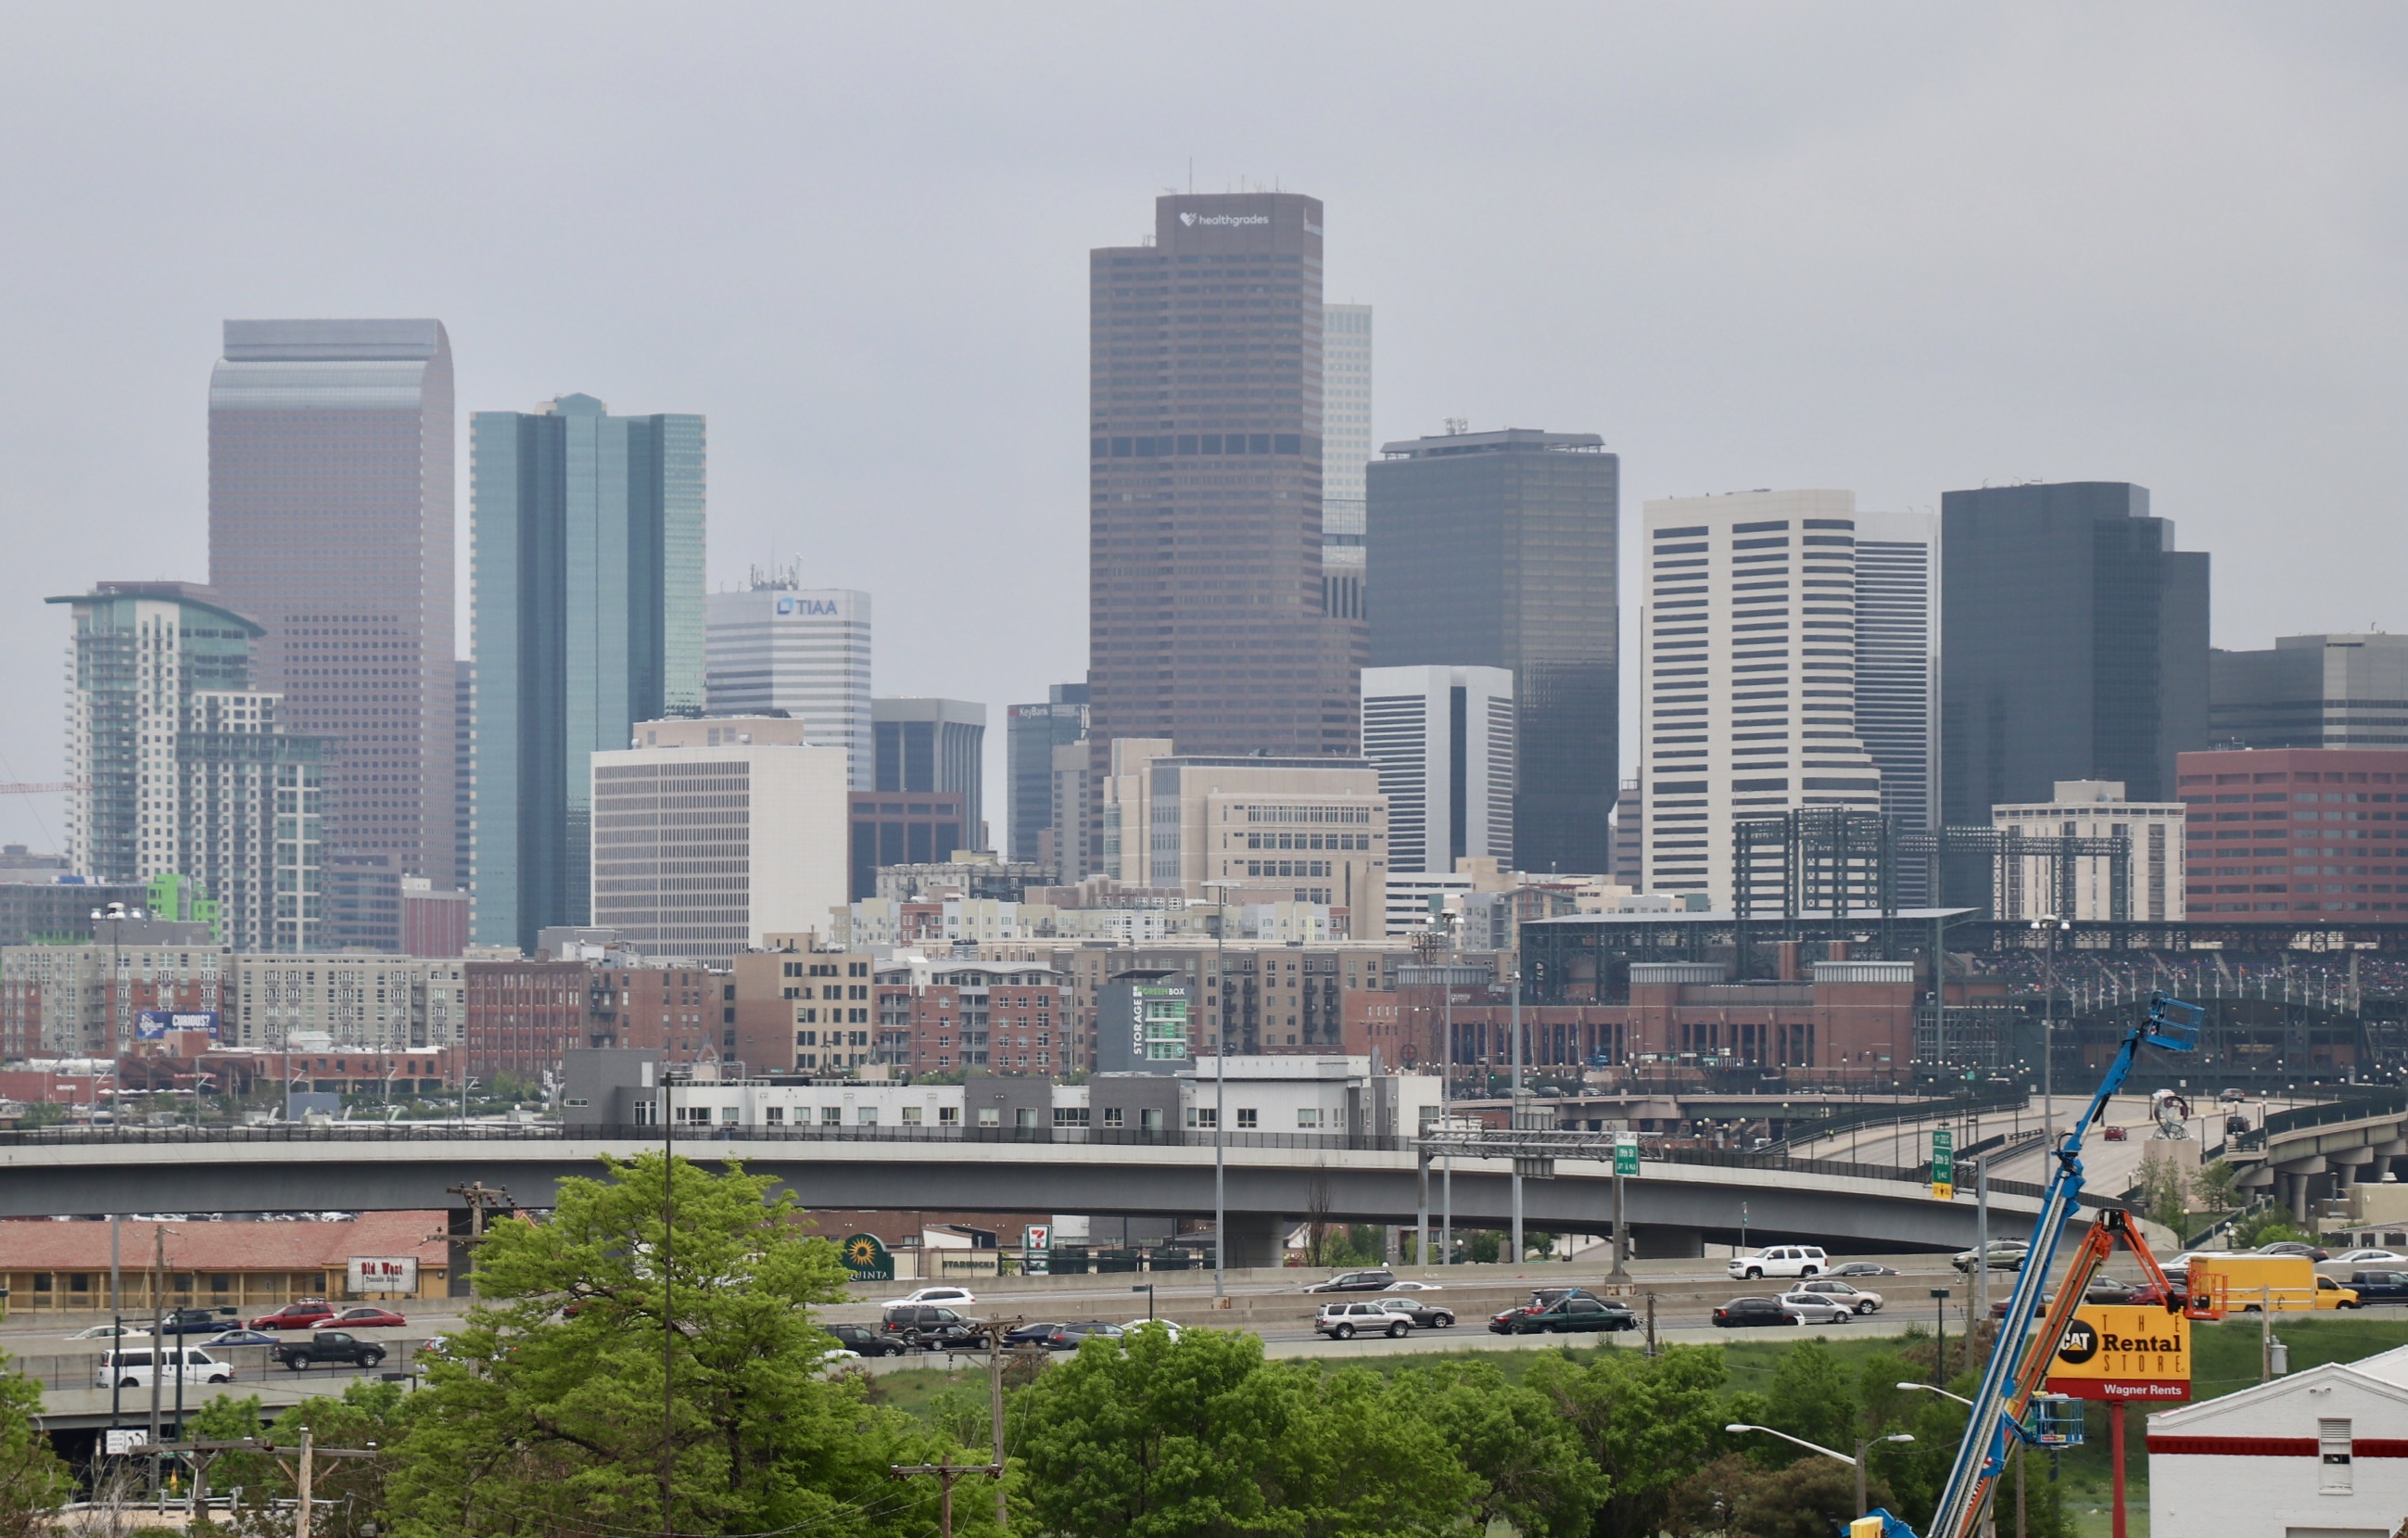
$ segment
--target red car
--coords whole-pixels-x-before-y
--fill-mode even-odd
[[[294,1301],[277,1312],[251,1320],[251,1328],[257,1330],[292,1330],[322,1327],[333,1318],[337,1311],[326,1301]]]
[[[400,1314],[388,1309],[370,1306],[360,1306],[345,1310],[333,1318],[329,1323],[352,1328],[405,1328],[407,1319]]]

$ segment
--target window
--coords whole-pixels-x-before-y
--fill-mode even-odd
[[[824,1126],[840,1126],[842,1118],[841,1107],[837,1106],[821,1107],[821,1124]]]
[[[952,1106],[939,1106],[939,1121],[940,1126],[957,1126],[960,1121],[960,1108]]]
[[[879,1125],[879,1107],[865,1105],[857,1107],[857,1126],[873,1127]]]
[[[765,1125],[775,1127],[783,1125],[785,1120],[785,1108],[781,1106],[771,1106],[765,1109],[764,1114]]]
[[[1297,1114],[1297,1124],[1299,1128],[1318,1128],[1321,1124],[1321,1112],[1319,1108],[1298,1108]]]
[[[2354,1491],[2352,1420],[2345,1418],[2319,1418],[2318,1423],[2318,1448],[2320,1463],[2320,1493],[2347,1495]]]
[[[1254,1108],[1240,1108],[1237,1113],[1237,1126],[1241,1129],[1249,1129],[1257,1128],[1259,1124],[1258,1112]]]
[[[1125,1127],[1125,1107],[1108,1107],[1104,1109],[1102,1125],[1108,1128],[1116,1128]]]
[[[1190,1128],[1214,1129],[1218,1127],[1217,1109],[1211,1107],[1187,1107],[1185,1114],[1185,1126]]]
[[[720,1120],[723,1125],[738,1125],[741,1119],[739,1107],[731,1105],[721,1108]]]
[[[923,1121],[923,1108],[915,1106],[901,1107],[900,1119],[904,1125],[921,1125]]]
[[[977,1125],[982,1128],[1000,1128],[1000,1107],[983,1107],[977,1110]]]

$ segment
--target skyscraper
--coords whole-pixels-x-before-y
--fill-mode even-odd
[[[964,836],[982,850],[992,847],[984,836],[982,810],[984,706],[977,702],[924,697],[882,697],[871,700],[874,750],[873,790],[882,793],[918,793],[962,797]],[[935,858],[949,859],[951,851],[939,850]]]
[[[2172,522],[2152,516],[2147,488],[2123,482],[2075,482],[1945,492],[1942,503],[1941,797],[1947,826],[1986,825],[1994,804],[2044,802],[2057,781],[2121,781],[2133,802],[2168,802],[2175,790],[2175,754],[2205,747],[2208,712],[2209,557],[2175,550]]]
[[[1881,774],[1881,810],[1907,828],[1932,826],[1937,809],[1933,792],[1937,756],[1939,520],[1929,513],[1856,511],[1856,720],[1857,734]],[[1907,860],[1897,867],[1898,899],[1909,907],[1931,901],[1925,862]]]
[[[1325,608],[1333,616],[1359,621],[1365,617],[1366,470],[1372,454],[1372,309],[1369,305],[1324,305],[1324,410],[1323,545]]]
[[[1320,201],[1296,194],[1172,194],[1157,199],[1152,242],[1091,252],[1091,749],[1100,769],[1115,737],[1172,738],[1182,754],[1352,755],[1356,749],[1361,625],[1326,614],[1323,574],[1323,215]]]
[[[2289,748],[2397,747],[2408,745],[2408,637],[2373,632],[2281,637],[2270,650],[2215,650],[2211,654],[2211,737],[2218,748]]]
[[[1512,429],[1388,442],[1368,470],[1371,665],[1473,665],[1509,668],[1514,674],[1517,768],[1514,864],[1526,872],[1603,873],[1611,869],[1611,815],[1618,781],[1618,460],[1596,435]]]
[[[570,394],[529,412],[480,411],[472,418],[473,635],[476,657],[477,931],[480,943],[533,949],[538,929],[590,924],[591,755],[625,748],[635,723],[700,713],[704,701],[705,433],[699,415],[612,416],[596,398]]]
[[[708,609],[708,710],[718,715],[782,714],[804,721],[810,743],[846,749],[851,789],[867,791],[874,786],[870,717],[872,611],[870,594],[855,590],[801,587],[799,561],[777,572],[753,568],[744,590],[710,594]]]
[[[280,697],[250,687],[251,654],[262,628],[187,583],[102,582],[90,594],[50,599],[73,610],[67,757],[79,786],[69,804],[67,833],[70,868],[92,882],[128,884],[173,872],[198,882],[220,941],[238,951],[301,951],[316,942],[324,915],[319,743],[286,731]]]
[[[1648,683],[1641,701],[1645,812],[1643,860],[1649,892],[1702,895],[1713,907],[1733,902],[1733,825],[1740,819],[1813,806],[1879,811],[1880,776],[1856,730],[1856,515],[1849,492],[1799,490],[1651,500],[1644,509],[1649,577],[1641,640]]]
[[[391,855],[403,870],[448,884],[456,873],[453,373],[446,332],[436,320],[229,321],[209,387],[210,585],[219,603],[264,626],[253,652],[255,687],[283,696],[280,719],[289,730],[324,743],[329,848]]]
[[[1365,756],[1378,768],[1381,792],[1388,798],[1388,871],[1452,874],[1457,859],[1490,855],[1511,862],[1513,843],[1514,712],[1512,672],[1498,667],[1429,667],[1369,668],[1362,676]]]
[[[1054,831],[1054,770],[1056,749],[1083,741],[1087,726],[1087,687],[1084,683],[1051,685],[1048,701],[1007,707],[1008,849],[1010,860],[1046,862],[1070,882],[1079,879],[1067,871],[1081,861],[1076,852],[1065,855],[1060,837],[1046,838]]]

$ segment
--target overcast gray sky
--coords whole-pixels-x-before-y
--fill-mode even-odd
[[[622,410],[707,413],[713,584],[799,551],[813,582],[875,593],[877,690],[1012,702],[1084,670],[1085,250],[1140,237],[1158,191],[1271,182],[1326,200],[1329,297],[1377,305],[1376,430],[1384,438],[1437,430],[1442,419],[1601,432],[1624,461],[1627,517],[1648,496],[1761,486],[1847,486],[1869,506],[1934,508],[1945,488],[2034,478],[2141,481],[2188,547],[2214,551],[2217,643],[2259,646],[2284,631],[2408,625],[2401,593],[2408,168],[2408,12],[2394,5],[1303,5],[13,7],[0,65],[0,482],[9,557],[0,565],[0,781],[59,774],[64,617],[39,600],[103,578],[206,576],[206,383],[224,316],[437,315],[451,329],[463,413],[587,390]],[[0,836],[56,847],[60,797],[0,803]]]

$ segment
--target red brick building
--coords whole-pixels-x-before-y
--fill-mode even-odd
[[[876,981],[876,1061],[917,1072],[943,1072],[976,1067],[994,1072],[1053,1076],[1070,1069],[1071,1054],[1067,977],[1039,963],[972,961],[939,957],[924,964],[881,969]]]
[[[673,1062],[717,1060],[722,1051],[719,998],[725,977],[695,968],[611,966],[594,960],[471,960],[465,965],[467,998],[464,1054],[468,1073],[487,1080],[505,1071],[532,1081],[560,1066],[563,1050],[571,1047],[639,1047],[665,1051]]]
[[[2177,755],[2178,794],[2186,806],[2187,908],[2192,919],[2277,923],[2314,922],[2340,913],[2379,923],[2408,913],[2408,750],[2336,748],[2206,751]]]

